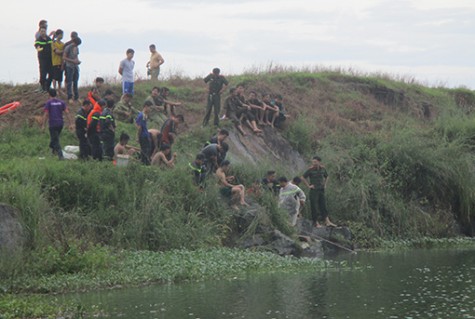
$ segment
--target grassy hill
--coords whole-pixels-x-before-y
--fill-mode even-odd
[[[475,206],[473,161],[475,92],[465,89],[431,88],[381,76],[364,76],[334,72],[272,71],[228,77],[232,86],[242,82],[250,90],[283,95],[290,117],[284,129],[274,132],[285,137],[306,160],[317,154],[322,157],[330,176],[327,193],[329,210],[333,220],[351,227],[360,246],[375,247],[381,239],[403,239],[452,237],[460,234],[473,235]],[[186,125],[181,128],[176,146],[179,155],[177,168],[171,172],[135,165],[120,171],[106,163],[59,162],[49,154],[47,133],[41,132],[37,124],[46,95],[34,93],[35,85],[0,86],[1,105],[17,99],[24,104],[14,113],[0,116],[0,201],[18,208],[28,234],[27,248],[35,250],[53,245],[60,247],[78,241],[87,245],[103,244],[126,248],[160,250],[185,247],[192,248],[224,245],[232,229],[232,213],[220,200],[213,185],[201,194],[191,186],[187,165],[214,130],[200,127],[206,99],[206,87],[202,80],[176,77],[160,83],[171,89],[171,99],[183,102]],[[269,169],[277,169],[280,176],[298,173],[292,161],[277,160],[270,154],[259,157],[259,165],[248,165],[242,161],[233,168],[242,183],[249,185]],[[136,82],[135,104],[138,108],[153,86],[149,81]],[[65,131],[62,137],[62,145],[77,144],[73,134]],[[120,124],[118,131],[135,132],[133,125]],[[268,204],[268,213],[272,215],[276,205]],[[238,151],[231,147],[231,158],[239,156]],[[110,85],[119,96],[120,86]],[[81,88],[84,97],[88,88]]]

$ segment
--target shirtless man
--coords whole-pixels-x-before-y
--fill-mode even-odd
[[[119,141],[114,148],[114,160],[117,160],[117,156],[120,155],[129,155],[129,156],[135,153],[136,152],[141,151],[137,148],[132,146],[127,145],[128,141],[130,140],[130,136],[126,133],[122,133],[120,136],[120,140]]]
[[[148,131],[151,137],[151,151],[152,157],[160,150],[161,138],[160,130],[156,129],[149,129]]]
[[[155,154],[152,158],[151,165],[153,166],[157,166],[169,168],[174,168],[175,163],[177,155],[176,153],[171,154],[171,149],[169,145],[165,144],[161,146],[160,151]]]
[[[220,186],[220,192],[223,196],[228,197],[232,199],[239,198],[239,204],[245,206],[250,206],[245,201],[245,190],[244,186],[240,184],[238,185],[230,184],[235,180],[235,176],[226,176],[226,174],[229,170],[230,162],[226,160],[221,163],[221,166],[217,169],[216,174],[217,179]],[[232,208],[237,208],[234,204]]]

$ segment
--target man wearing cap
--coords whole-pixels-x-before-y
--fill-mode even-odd
[[[205,116],[203,120],[203,126],[207,126],[210,118],[212,110],[214,106],[214,125],[219,127],[219,116],[221,105],[221,100],[220,98],[222,93],[226,88],[228,84],[227,80],[224,76],[220,75],[220,68],[214,68],[212,72],[204,78],[204,82],[209,84],[208,92],[208,96],[207,105]]]

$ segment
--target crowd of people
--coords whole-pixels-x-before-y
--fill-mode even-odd
[[[35,38],[35,46],[38,52],[41,90],[49,93],[50,98],[45,104],[44,111],[43,130],[49,122],[50,149],[61,161],[64,157],[59,138],[64,125],[63,114],[68,121],[70,129],[75,131],[79,144],[79,157],[82,161],[87,159],[116,161],[125,158],[132,160],[136,156],[145,165],[154,165],[164,168],[174,168],[178,154],[172,151],[178,128],[185,121],[184,114],[177,114],[177,109],[183,106],[181,102],[169,100],[169,88],[154,86],[139,111],[132,104],[134,93],[134,49],[127,49],[125,58],[120,62],[118,72],[122,78],[122,95],[116,103],[116,95],[110,89],[104,90],[104,79],[100,77],[96,78],[94,85],[83,100],[73,122],[66,103],[57,96],[61,92],[62,72],[66,71],[67,98],[70,105],[80,102],[77,83],[79,76],[79,46],[81,41],[76,32],[71,32],[71,40],[62,44],[63,30],[57,30],[48,35],[46,21],[42,20]],[[320,158],[315,157],[310,168],[300,177],[296,177],[290,181],[284,176],[277,179],[275,171],[269,171],[266,177],[246,190],[244,185],[236,183],[236,177],[229,175],[230,163],[226,158],[229,146],[225,141],[229,135],[229,131],[220,127],[220,121],[227,120],[231,121],[238,132],[245,137],[247,133],[243,126],[248,126],[254,134],[262,134],[262,126],[280,127],[287,117],[283,103],[283,98],[279,95],[262,94],[261,100],[255,91],[250,91],[246,98],[244,85],[240,84],[229,89],[229,94],[224,101],[224,113],[221,117],[221,96],[230,84],[217,67],[203,79],[208,86],[208,99],[202,126],[207,126],[212,113],[215,113],[213,123],[218,130],[203,146],[189,166],[193,176],[193,180],[199,189],[203,189],[209,176],[215,176],[222,195],[230,198],[231,206],[246,205],[246,193],[260,194],[264,190],[268,190],[279,196],[279,205],[289,212],[289,221],[291,225],[296,225],[298,215],[306,200],[305,193],[298,187],[302,180],[309,189],[310,205],[314,226],[334,226],[329,219],[325,203],[324,190],[328,176]],[[157,81],[164,60],[152,43],[149,48],[152,56],[146,66],[152,81]],[[129,146],[130,136],[123,132],[116,143],[116,120],[136,126],[138,147]]]

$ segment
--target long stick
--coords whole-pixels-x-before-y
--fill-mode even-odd
[[[328,243],[333,245],[337,247],[348,251],[354,254],[358,254],[357,253],[356,251],[343,246],[321,237],[317,235],[311,234],[307,232],[304,231],[305,234],[311,237],[315,237],[317,239]]]

